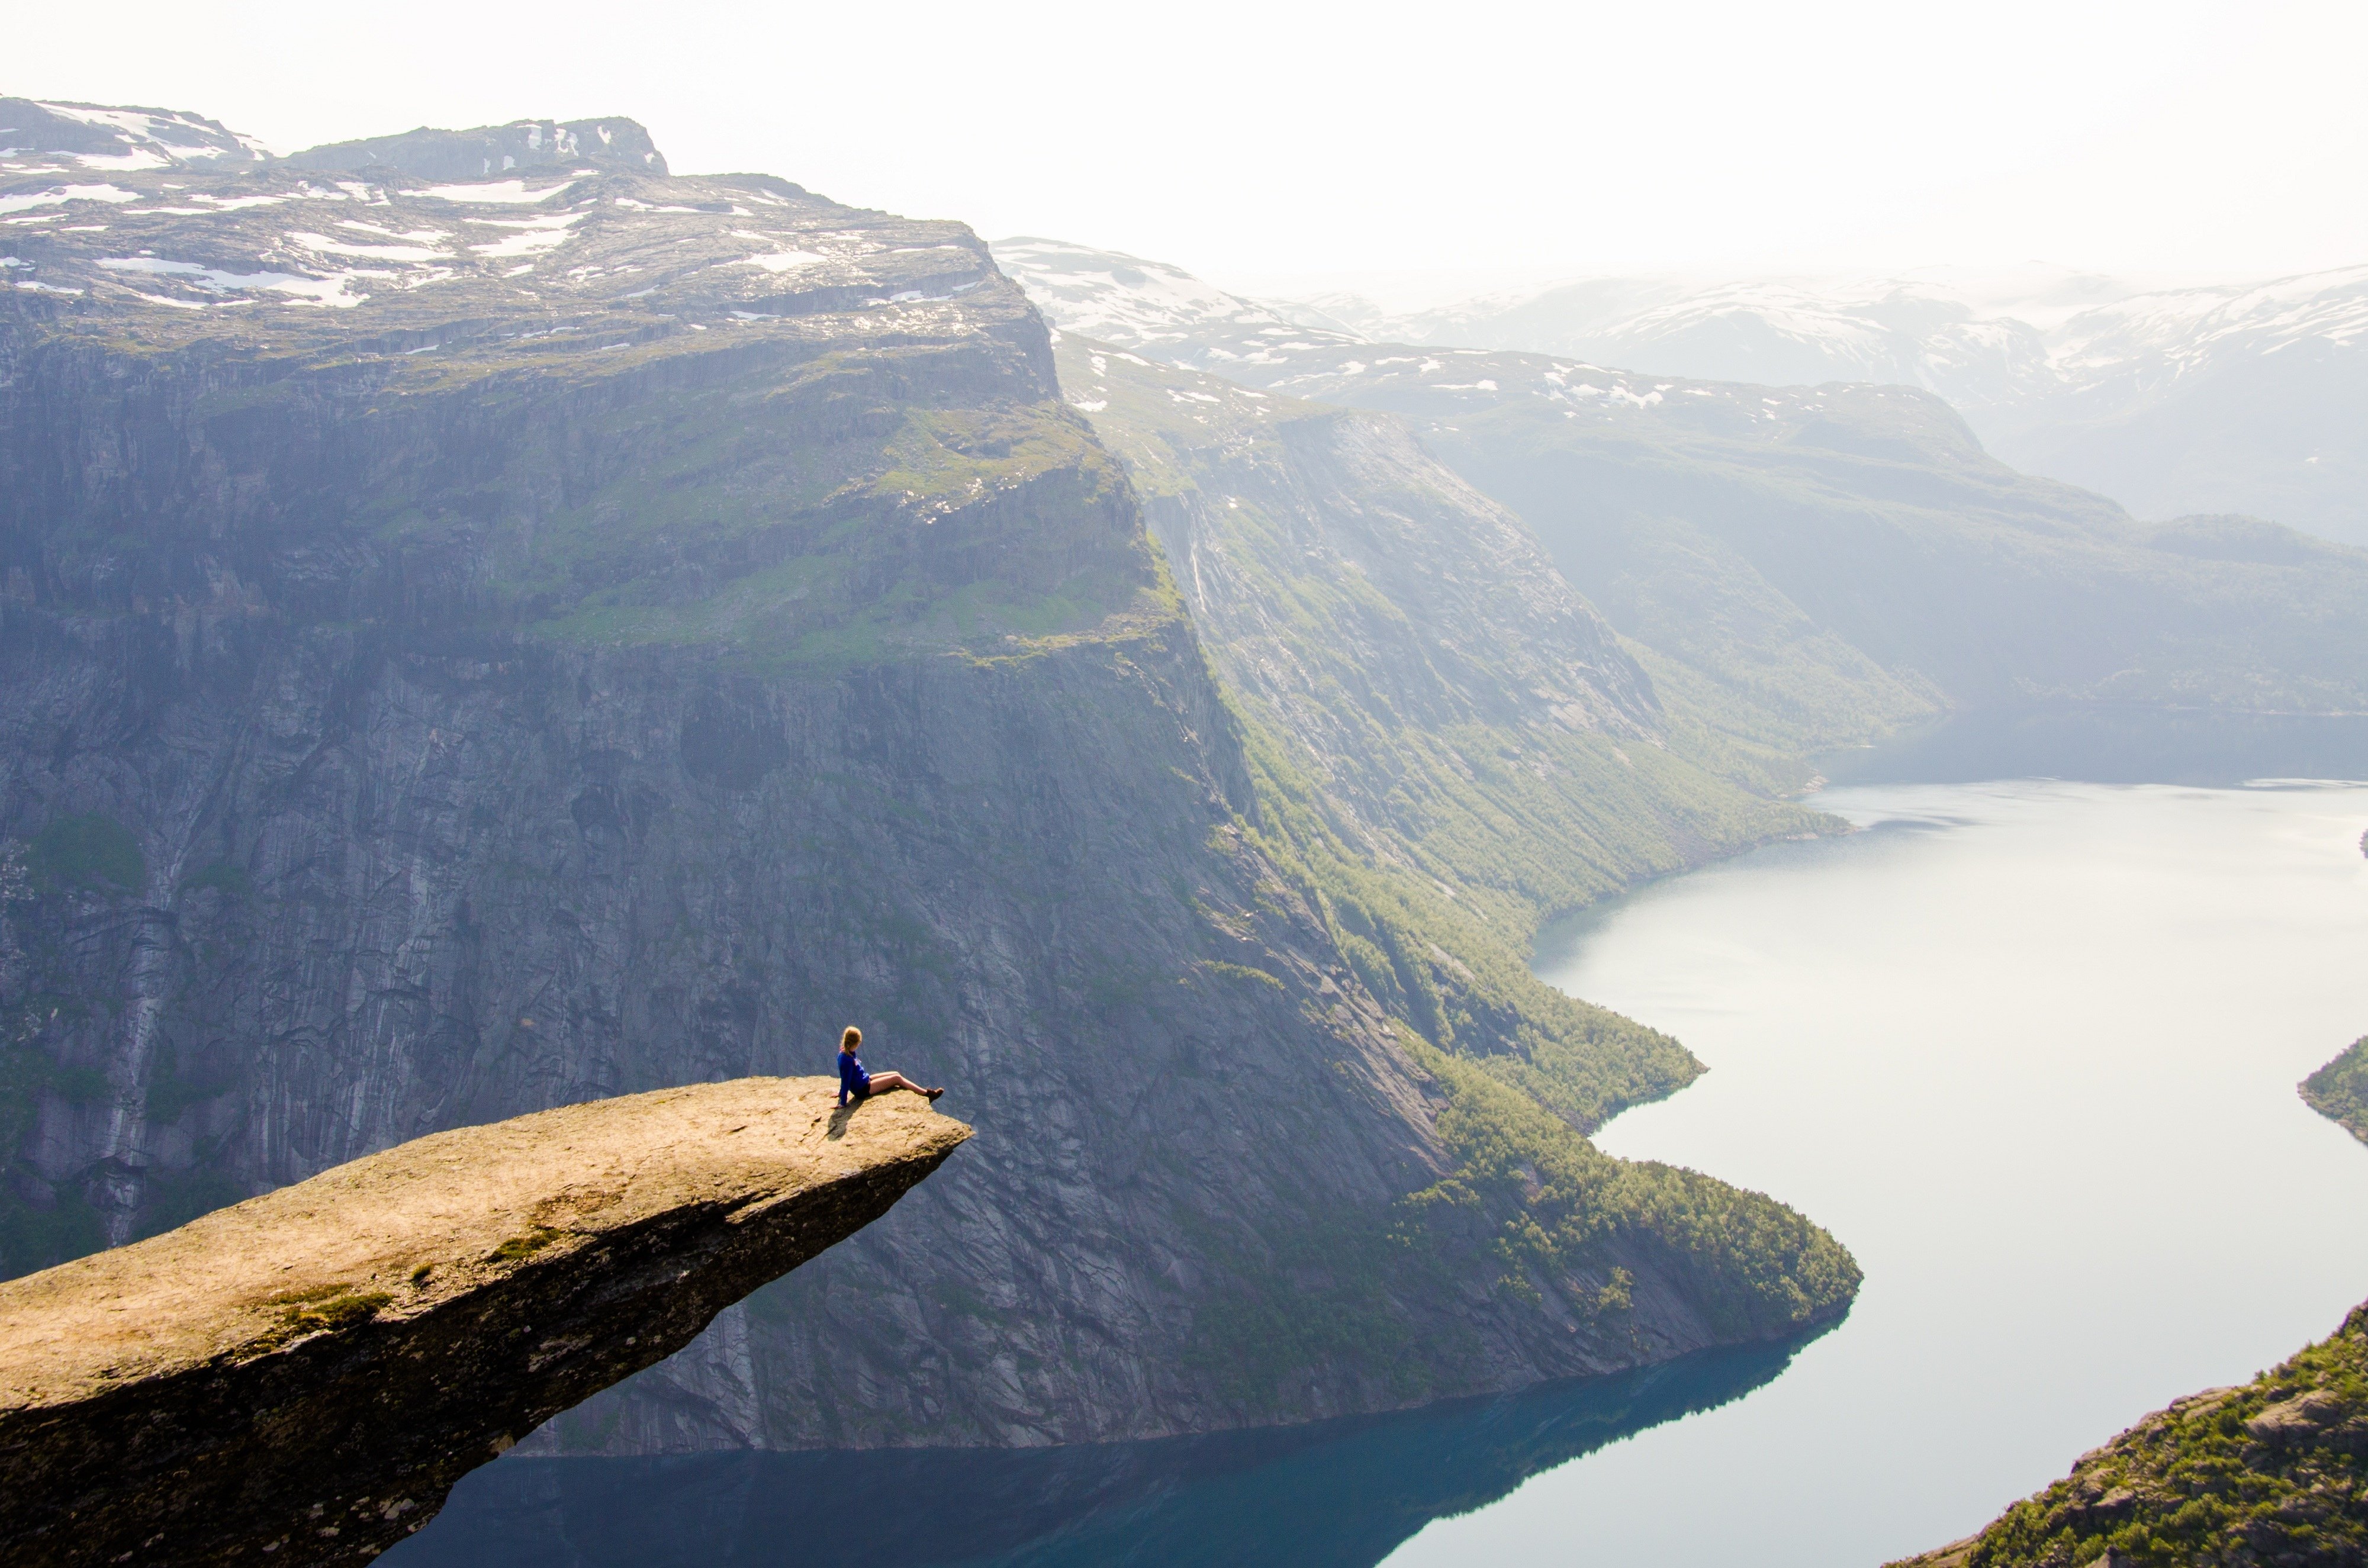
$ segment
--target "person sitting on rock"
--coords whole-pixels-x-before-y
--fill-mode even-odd
[[[851,1026],[845,1029],[837,1058],[840,1083],[839,1104],[846,1107],[851,1099],[857,1103],[874,1094],[902,1089],[920,1093],[933,1102],[946,1091],[941,1087],[922,1087],[896,1072],[869,1073],[856,1055],[862,1040],[860,1029]]]

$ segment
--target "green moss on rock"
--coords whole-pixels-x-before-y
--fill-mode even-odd
[[[2305,1102],[2364,1142],[2368,1142],[2368,1037],[2363,1037],[2305,1080],[2298,1088]]]
[[[145,887],[146,874],[145,859],[135,834],[106,813],[93,812],[61,818],[50,824],[29,841],[29,869],[44,888],[61,891],[106,891],[135,895]]]

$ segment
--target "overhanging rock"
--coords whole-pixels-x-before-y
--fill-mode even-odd
[[[840,1111],[827,1079],[743,1079],[584,1104],[422,1138],[212,1214],[166,1234],[0,1285],[0,1538],[12,1568],[92,1564],[336,1563],[365,1562],[433,1517],[455,1480],[564,1408],[680,1348],[722,1309],[878,1218],[971,1133],[914,1096],[890,1095]]]

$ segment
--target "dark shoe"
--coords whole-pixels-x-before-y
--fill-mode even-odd
[[[921,1091],[928,1100],[933,1102],[939,1098],[947,1091],[941,1086],[926,1088]]]

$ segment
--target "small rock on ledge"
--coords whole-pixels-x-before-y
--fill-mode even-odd
[[[368,1561],[433,1517],[453,1483],[553,1415],[684,1346],[723,1308],[875,1220],[971,1134],[914,1096],[888,1095],[839,1110],[834,1079],[749,1079],[656,1091],[430,1135],[207,1216],[166,1234],[0,1285],[0,1535],[10,1568],[93,1564],[338,1564]]]

